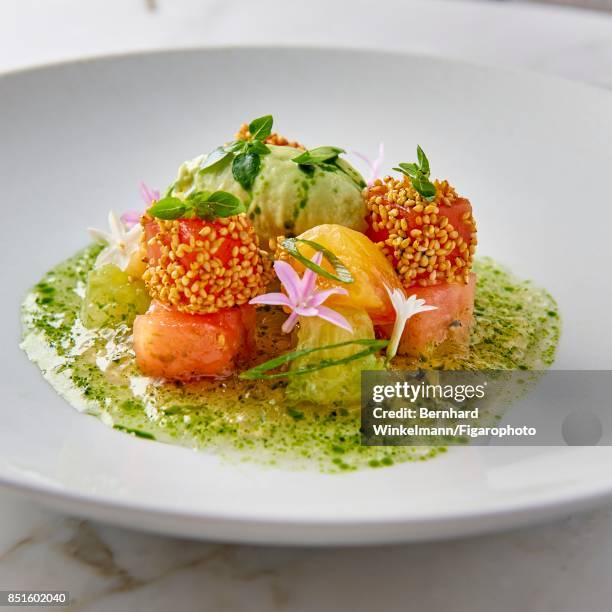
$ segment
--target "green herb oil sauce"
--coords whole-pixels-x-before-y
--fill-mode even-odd
[[[290,404],[285,400],[283,380],[245,381],[234,378],[179,384],[143,377],[135,363],[130,327],[122,324],[115,328],[86,329],[78,318],[87,276],[101,247],[93,245],[52,269],[28,294],[21,309],[25,337],[21,345],[55,389],[80,411],[100,417],[105,424],[134,435],[217,453],[233,461],[253,460],[264,463],[334,472],[384,466],[400,462],[427,460],[446,450],[442,447],[370,447],[360,445],[360,406],[333,405],[321,406]],[[457,369],[542,369],[552,364],[561,326],[555,301],[546,291],[518,280],[490,259],[479,259],[474,266],[478,277],[475,307],[475,320],[468,351],[443,350],[431,357],[414,360],[395,358],[393,368],[437,367]],[[279,331],[285,316],[279,308],[262,307],[258,312],[258,349],[253,365],[290,349],[290,338]]]

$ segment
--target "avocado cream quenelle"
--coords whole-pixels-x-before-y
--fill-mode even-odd
[[[366,210],[362,193],[365,183],[360,174],[344,159],[337,159],[334,164],[303,165],[293,161],[301,152],[293,147],[268,145],[269,153],[261,156],[261,166],[248,192],[234,177],[230,155],[206,168],[208,156],[202,155],[183,163],[179,169],[172,194],[182,199],[192,190],[223,191],[231,193],[241,199],[247,207],[247,212],[263,247],[279,235],[296,236],[315,226],[327,223],[339,224],[360,231],[364,231]]]

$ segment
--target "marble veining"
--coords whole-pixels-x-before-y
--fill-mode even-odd
[[[612,595],[612,586],[606,575],[612,553],[612,508],[606,508],[539,527],[469,539],[405,546],[332,549],[237,546],[190,541],[124,530],[74,518],[67,518],[40,508],[29,509],[15,494],[3,494],[0,504],[0,524],[5,535],[0,548],[0,588],[68,589],[71,593],[71,610],[103,611],[130,610],[296,611],[300,612],[369,611],[382,605],[390,612],[406,610],[411,602],[425,609],[458,611],[489,610],[493,600],[496,612],[524,609],[533,612],[587,610],[604,612]]]

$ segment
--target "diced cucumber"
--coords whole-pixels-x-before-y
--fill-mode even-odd
[[[130,279],[129,275],[114,265],[110,264],[89,272],[85,296],[81,308],[81,320],[87,328],[95,328],[115,326],[121,323],[131,325],[138,314],[143,314],[148,308],[151,300],[143,281],[139,279]]]

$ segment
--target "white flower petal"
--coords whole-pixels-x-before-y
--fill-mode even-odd
[[[87,231],[92,239],[97,242],[104,242],[109,243],[111,240],[111,235],[101,230],[93,228],[87,228]]]
[[[108,214],[108,219],[111,232],[109,233],[93,228],[88,229],[89,234],[94,240],[99,241],[106,242],[107,246],[100,254],[96,260],[95,267],[99,268],[105,265],[113,264],[124,271],[128,266],[134,253],[138,251],[140,247],[140,239],[143,231],[141,225],[136,225],[127,232],[125,225],[112,209]]]
[[[124,237],[125,231],[123,223],[115,212],[113,210],[109,211],[108,220],[111,231],[113,236],[117,241],[121,241]]]
[[[417,298],[416,294],[413,294],[407,298],[402,290],[398,289],[391,290],[388,286],[384,285],[396,312],[396,318],[392,332],[386,352],[388,360],[392,359],[396,353],[403,333],[408,320],[417,313],[438,309],[432,305],[427,305],[425,300]]]
[[[95,262],[95,267],[100,268],[111,263],[113,258],[113,254],[111,249],[107,247],[102,251],[100,253],[97,258]]]

